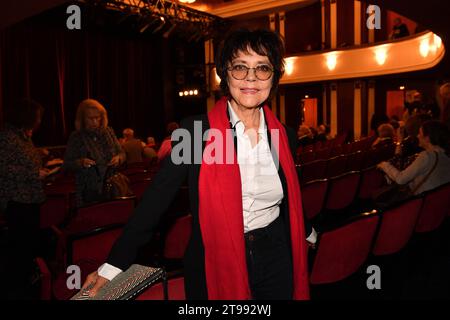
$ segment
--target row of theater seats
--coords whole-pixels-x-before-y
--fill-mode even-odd
[[[310,144],[303,146],[299,146],[296,151],[298,155],[304,152],[315,151],[326,148],[332,148],[343,145],[347,139],[347,134],[340,134],[335,137],[335,138],[323,141],[317,141],[311,144]]]
[[[408,243],[414,234],[420,234],[432,232],[441,227],[446,217],[450,216],[450,183],[427,192],[422,195],[382,211],[373,210],[354,217],[338,226],[322,230],[319,234],[317,249],[311,262],[310,282],[315,285],[335,283],[350,276],[360,269],[370,256],[381,256],[392,255],[402,250]]]
[[[371,195],[385,183],[385,179],[383,173],[375,167],[371,167],[360,171],[351,171],[338,176],[327,179],[320,179],[311,181],[305,184],[301,188],[303,211],[307,218],[313,221],[316,217],[336,215],[336,216],[350,208],[361,210],[367,209],[367,205],[371,205]]]
[[[79,290],[67,288],[67,280],[71,275],[66,272],[67,268],[72,265],[78,266],[81,271],[81,284],[85,281],[87,275],[96,270],[105,261],[112,246],[121,234],[125,223],[115,223],[98,226],[98,223],[90,226],[84,225],[83,231],[78,230],[71,230],[57,231],[59,237],[60,265],[51,272],[48,267],[48,263],[41,257],[36,260],[41,271],[41,299],[48,300],[52,299],[63,300],[69,299]],[[174,220],[170,225],[167,232],[163,236],[159,236],[163,238],[162,259],[157,262],[158,266],[164,266],[173,260],[180,261],[184,255],[191,231],[192,217],[189,215],[184,215]],[[178,298],[180,293],[173,288],[174,285],[178,288],[183,275],[179,272],[174,277],[177,279],[169,279],[169,297],[174,296]],[[162,289],[161,283],[154,288],[153,287],[142,293],[149,298],[149,296],[157,297],[159,292],[162,298],[163,291],[158,292],[158,288]],[[184,296],[184,289],[181,291]],[[62,244],[64,248],[60,247]]]
[[[305,147],[299,147],[297,150],[297,163],[304,164],[316,160],[326,160],[330,158],[335,157],[340,155],[354,153],[358,151],[362,151],[362,152],[370,150],[371,146],[375,139],[375,135],[370,137],[366,138],[349,143],[337,144],[336,139],[332,140],[328,140],[325,142],[316,142],[315,144]]]
[[[93,204],[78,208],[73,208],[73,184],[66,182],[70,179],[63,179],[47,187],[47,200],[41,210],[41,229],[46,230],[50,229],[56,238],[56,247],[55,252],[47,253],[37,260],[43,275],[42,298],[69,299],[76,291],[68,289],[66,285],[66,268],[71,265],[77,265],[81,268],[83,281],[87,274],[97,269],[102,262],[104,262],[112,245],[121,233],[124,226],[131,216],[143,193],[150,183],[155,170],[144,167],[140,164],[135,164],[126,168],[122,171],[130,180],[130,184],[136,195]],[[163,256],[163,262],[177,256],[183,256],[179,252],[181,243],[171,240],[176,235],[178,239],[187,230],[174,225],[173,221],[180,217],[186,217],[189,211],[188,188],[185,186],[181,187],[174,200],[161,221],[152,239],[153,244],[142,249],[144,257]],[[181,219],[178,224],[184,225],[185,220]],[[175,235],[171,230],[175,229]]]
[[[55,180],[45,186],[46,200],[41,207],[40,224],[41,229],[49,228],[54,225],[58,226],[68,221],[76,214],[75,203],[75,181],[73,175],[62,174]],[[140,201],[144,192],[151,182],[153,176],[156,172],[157,168],[155,164],[141,163],[135,163],[122,168],[121,172],[129,178],[130,182],[130,186],[136,198],[137,203]]]
[[[296,166],[299,176],[299,180],[302,185],[314,180],[334,177],[342,174],[346,172],[363,170],[379,164],[380,162],[388,160],[394,156],[395,150],[395,145],[389,145],[383,147],[366,151],[359,151],[345,155],[341,155],[325,160],[317,160],[303,164],[297,165]]]
[[[440,227],[446,216],[450,215],[450,183],[383,211],[371,210],[352,217],[335,225],[319,231],[317,249],[311,258],[310,282],[314,285],[338,282],[348,277],[357,271],[365,262],[371,254],[376,256],[393,254],[403,249],[411,238],[414,232],[419,233],[430,232]],[[105,259],[112,245],[122,231],[123,224],[114,224],[68,237],[67,264],[76,264],[81,267],[83,274],[83,282],[86,275],[96,269]],[[164,248],[163,255],[164,259],[181,259],[184,254],[191,231],[192,217],[188,215],[177,218],[170,228],[164,240]],[[69,299],[76,291],[68,291],[66,284],[67,274],[61,274],[53,280],[43,260],[39,258],[39,263],[43,275],[42,298]],[[179,273],[169,280],[169,299],[184,299],[183,278]],[[137,299],[163,299],[163,284],[157,284],[143,292]],[[305,205],[305,194],[303,198]]]

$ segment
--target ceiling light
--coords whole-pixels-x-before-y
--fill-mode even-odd
[[[337,58],[335,54],[331,54],[326,57],[326,62],[327,66],[330,71],[334,70],[337,64]]]
[[[287,75],[291,75],[293,72],[294,67],[294,63],[293,59],[288,59],[290,58],[286,59],[285,60],[285,71]]]
[[[419,51],[423,58],[427,57],[430,50],[430,48],[429,39],[425,39],[421,41]]]
[[[384,48],[377,48],[375,52],[375,58],[377,62],[379,65],[383,65],[385,62],[387,58],[387,50]]]

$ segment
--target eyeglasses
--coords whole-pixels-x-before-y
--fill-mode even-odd
[[[246,78],[250,69],[254,69],[255,75],[258,80],[265,81],[269,79],[272,75],[273,71],[274,70],[267,65],[260,65],[254,68],[250,68],[244,65],[242,65],[238,64],[228,68],[229,72],[230,70],[232,75],[234,79],[238,80],[242,80]]]

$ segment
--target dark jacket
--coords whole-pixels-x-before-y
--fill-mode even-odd
[[[152,236],[152,232],[157,225],[161,216],[167,209],[173,200],[179,188],[187,176],[192,216],[193,216],[192,233],[184,258],[185,291],[187,299],[207,299],[207,294],[204,263],[204,250],[200,228],[198,210],[199,204],[198,195],[199,197],[198,185],[201,164],[176,165],[171,161],[171,157],[167,157],[164,161],[163,165],[155,177],[153,182],[145,192],[141,201],[127,225],[122,236],[115,244],[107,260],[108,263],[123,270],[127,269],[133,262],[136,256],[138,248],[148,242]],[[202,115],[189,118],[181,122],[181,128],[187,129],[192,137],[200,137],[194,133],[194,121],[201,121],[201,138],[209,126],[207,115]],[[286,181],[280,165],[279,172],[285,196],[280,207],[280,214],[284,219],[286,227],[288,224]],[[294,131],[287,130],[291,151],[295,153],[296,143],[296,136]],[[311,226],[305,222],[305,234],[309,235],[311,231]],[[193,164],[194,152],[194,144],[192,142],[191,159]],[[202,151],[206,143],[202,142]],[[270,129],[268,135],[270,143]],[[285,229],[289,234],[289,227]]]

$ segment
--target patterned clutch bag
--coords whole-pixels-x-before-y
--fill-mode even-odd
[[[108,282],[105,286],[101,288],[95,297],[91,298],[85,293],[93,286],[89,286],[72,297],[71,300],[129,300],[133,298],[145,289],[160,280],[163,280],[164,296],[167,297],[167,289],[166,272],[161,268],[156,268],[133,264],[130,268],[116,276],[113,280]]]

